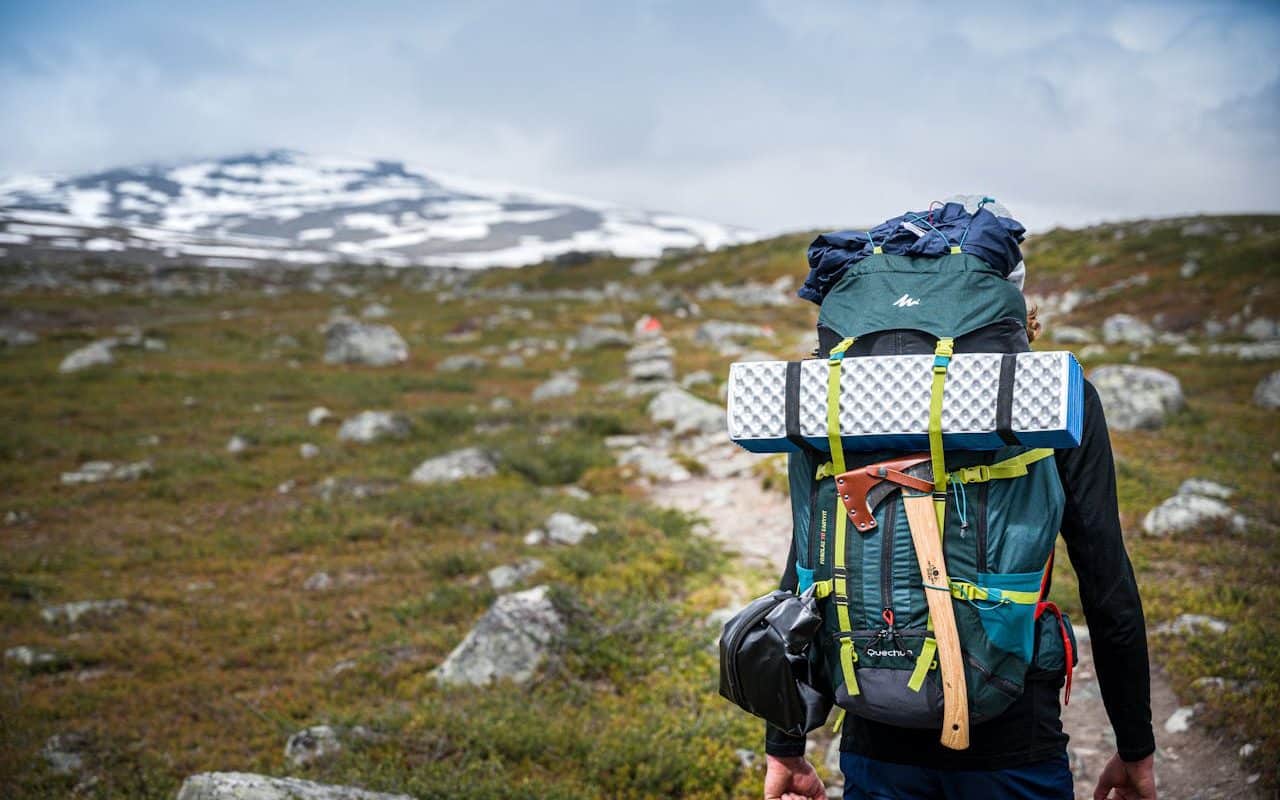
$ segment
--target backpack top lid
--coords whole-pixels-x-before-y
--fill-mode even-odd
[[[997,216],[988,206],[1004,209],[984,198],[972,214],[962,202],[947,202],[939,208],[918,212],[909,212],[882,223],[869,231],[839,231],[818,236],[808,249],[809,274],[797,295],[819,305],[849,267],[875,254],[878,247],[883,254],[927,258],[938,258],[952,253],[952,248],[958,246],[961,253],[974,256],[1007,279],[1023,261],[1019,245],[1023,240],[1026,228],[1010,216]]]

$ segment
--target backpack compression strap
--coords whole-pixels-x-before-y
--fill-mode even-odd
[[[953,338],[945,337],[939,339],[935,349],[928,424],[928,433],[932,471],[934,482],[933,500],[940,533],[944,529],[948,479],[945,467],[945,461],[942,438],[942,415],[945,379],[953,351]]]
[[[835,532],[833,570],[833,601],[836,608],[840,640],[839,657],[846,690],[850,697],[860,694],[854,667],[858,657],[854,646],[849,607],[850,586],[846,559],[848,516],[838,496],[835,511]],[[846,471],[839,417],[841,365],[846,351],[853,343],[853,338],[846,338],[830,351],[829,362],[827,408],[828,441],[836,474],[840,474]]]

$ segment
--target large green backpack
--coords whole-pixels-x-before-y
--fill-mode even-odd
[[[814,590],[825,622],[812,658],[825,669],[836,703],[854,715],[903,727],[941,727],[943,704],[936,650],[924,589],[900,490],[891,491],[872,509],[876,525],[865,533],[854,527],[838,495],[834,476],[862,466],[904,457],[903,451],[844,453],[833,435],[831,453],[805,447],[788,458],[799,591]],[[943,451],[940,434],[931,438],[931,474],[955,616],[961,642],[971,723],[996,717],[1021,694],[1029,667],[1038,659],[1051,669],[1071,662],[1070,626],[1044,597],[1065,500],[1052,451],[1013,445],[994,451]],[[1017,352],[1030,350],[1024,327],[1026,308],[1020,290],[979,258],[954,251],[935,259],[877,253],[851,265],[822,301],[818,323],[820,346],[836,375],[845,356],[935,353],[935,392],[939,414],[949,356],[954,352]]]

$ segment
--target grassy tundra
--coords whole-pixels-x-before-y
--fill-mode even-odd
[[[323,284],[229,273],[208,294],[163,297],[139,290],[140,272],[118,267],[86,270],[118,282],[120,290],[94,295],[79,285],[13,289],[26,267],[1,266],[0,322],[34,330],[39,342],[0,349],[0,514],[0,642],[52,654],[28,666],[10,656],[0,670],[0,796],[172,797],[185,775],[214,769],[287,774],[431,798],[466,792],[471,797],[756,797],[761,773],[735,751],[759,749],[760,727],[718,697],[710,611],[764,590],[775,576],[745,572],[679,514],[655,509],[614,460],[605,437],[655,432],[641,399],[610,390],[625,374],[622,349],[570,350],[562,346],[585,324],[616,313],[627,327],[645,312],[661,317],[676,351],[677,374],[709,369],[716,379],[692,390],[714,403],[731,359],[691,336],[704,319],[740,320],[773,327],[775,337],[746,343],[790,359],[807,353],[815,311],[805,303],[745,308],[705,287],[803,278],[805,236],[789,236],[711,254],[667,258],[650,275],[633,275],[628,261],[601,259],[471,275],[460,286],[424,285],[421,273],[352,269]],[[1159,431],[1115,432],[1123,516],[1151,625],[1190,612],[1229,620],[1227,633],[1152,637],[1153,654],[1184,701],[1204,703],[1195,720],[1234,740],[1259,743],[1250,763],[1274,787],[1280,752],[1280,553],[1276,413],[1251,404],[1254,385],[1280,364],[1221,356],[1185,356],[1166,343],[1134,356],[1181,379],[1189,406]],[[1183,222],[1140,223],[1043,234],[1027,243],[1033,294],[1092,289],[1092,299],[1048,321],[1049,343],[1055,323],[1096,327],[1108,313],[1131,312],[1201,344],[1206,319],[1280,317],[1280,217],[1210,219],[1210,233],[1183,235]],[[549,583],[569,630],[531,686],[443,690],[430,674],[496,597],[485,571],[533,554],[546,563],[532,583]],[[1140,518],[1188,477],[1206,477],[1238,488],[1232,504],[1251,521],[1245,533],[1211,530],[1164,540],[1141,536]],[[338,306],[354,314],[377,300],[411,347],[408,363],[382,368],[325,365],[322,326]],[[422,459],[474,444],[492,452],[500,467],[496,477],[423,487],[406,480]],[[342,419],[369,408],[399,411],[411,421],[408,437],[369,444],[340,442],[334,424],[308,424],[315,405]],[[366,730],[335,756],[303,767],[286,764],[283,748],[289,734],[318,722]],[[165,349],[119,348],[113,365],[62,375],[56,367],[67,353],[122,326],[163,341]],[[527,546],[523,535],[559,509],[595,522],[601,532],[577,547]],[[136,480],[64,486],[58,476],[93,460],[152,463],[152,472]],[[124,608],[70,622],[43,620],[41,609],[61,602],[124,599]],[[574,366],[583,386],[574,396],[541,403],[529,399],[534,386]],[[76,744],[83,765],[59,775],[40,753],[54,734]],[[1058,601],[1080,616],[1065,552],[1054,583]],[[1084,364],[1129,363],[1131,346],[1091,349]],[[442,373],[435,365],[458,354],[481,354],[483,369]],[[508,350],[525,351],[522,367],[496,364]],[[1192,684],[1206,675],[1226,678],[1226,689]],[[233,435],[249,443],[239,454],[226,450]],[[591,300],[573,291],[617,287]],[[1189,257],[1200,265],[1192,278],[1180,274]],[[331,578],[326,589],[307,579],[321,571]]]

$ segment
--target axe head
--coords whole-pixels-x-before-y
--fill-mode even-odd
[[[932,491],[932,471],[929,454],[915,454],[901,458],[860,467],[835,476],[837,493],[856,529],[864,533],[874,530],[877,524],[873,515],[874,509],[892,492],[906,487],[921,491]]]

